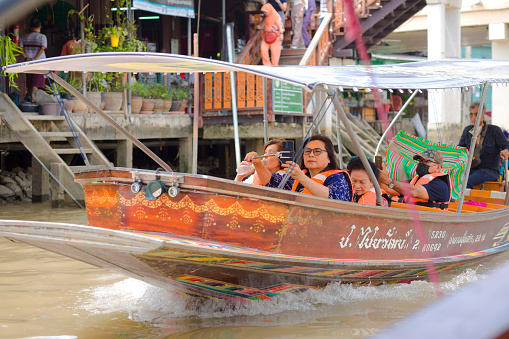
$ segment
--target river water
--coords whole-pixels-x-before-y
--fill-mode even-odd
[[[12,242],[0,237],[0,338],[135,338],[347,338],[360,338],[369,336],[390,325],[404,321],[405,316],[432,302],[436,298],[435,289],[431,283],[419,281],[408,284],[360,287],[335,284],[283,300],[254,303],[247,307],[231,308],[218,301],[203,302],[114,273],[24,244]],[[85,211],[71,206],[53,210],[49,204],[20,204],[0,205],[0,219],[20,219],[88,224]],[[453,293],[469,283],[483,278],[488,269],[509,257],[505,254],[483,265],[441,277],[440,288],[445,295]]]

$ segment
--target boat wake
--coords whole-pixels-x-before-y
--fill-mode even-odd
[[[435,299],[433,284],[425,281],[415,281],[409,284],[398,284],[378,286],[359,286],[335,283],[321,289],[310,290],[300,294],[286,295],[267,301],[257,301],[250,303],[234,304],[221,300],[204,300],[180,294],[175,291],[163,289],[132,278],[126,278],[117,282],[101,284],[96,287],[82,291],[84,294],[78,307],[94,314],[122,312],[128,313],[131,320],[148,322],[155,325],[164,324],[172,319],[181,318],[223,318],[245,316],[270,315],[290,311],[300,312],[323,311],[330,307],[335,307],[343,305],[352,305],[366,302],[384,304],[391,304],[422,305],[430,302]],[[442,291],[446,294],[454,293],[464,285],[485,277],[471,268],[462,273],[454,276],[440,284]]]

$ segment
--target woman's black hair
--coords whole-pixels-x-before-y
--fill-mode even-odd
[[[334,151],[334,147],[332,141],[327,136],[321,135],[314,135],[304,141],[304,146],[306,147],[309,142],[314,140],[318,140],[323,142],[325,144],[325,148],[328,156],[329,162],[328,166],[321,172],[325,171],[332,170],[338,170],[340,169],[338,165],[336,160],[336,156]],[[301,160],[301,164],[300,165],[301,169],[307,169],[304,164],[304,159],[302,156]],[[309,170],[308,173],[309,175]]]
[[[362,161],[359,157],[354,157],[352,158],[351,158],[347,166],[347,170],[351,173],[354,170],[366,170]],[[379,179],[380,171],[376,165],[375,164],[375,163],[368,159],[367,160],[377,180]]]

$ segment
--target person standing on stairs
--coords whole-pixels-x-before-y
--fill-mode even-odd
[[[308,0],[292,0],[291,5],[291,17],[293,37],[291,47],[293,49],[304,49],[305,47],[304,41],[302,35],[302,31],[304,11],[306,4]]]
[[[30,23],[30,32],[20,39],[20,46],[22,49],[22,54],[26,61],[45,59],[46,57],[45,51],[47,47],[47,39],[45,35],[40,33],[42,25],[40,20],[34,18]],[[32,94],[36,89],[45,89],[45,79],[43,74],[31,74],[26,73],[27,97],[32,102]]]
[[[280,16],[273,6],[266,2],[261,9],[262,13],[265,17],[264,32],[264,36],[260,47],[263,65],[267,65],[278,66],[281,53],[281,45],[284,29]],[[271,56],[269,56],[269,48]]]
[[[282,25],[283,29],[285,26],[285,18],[287,9],[287,0],[268,0],[268,3],[271,4],[281,17]]]
[[[306,48],[308,47],[311,41],[307,27],[310,26],[312,16],[315,14],[316,9],[316,5],[315,0],[308,0],[306,3],[306,7],[304,11],[303,21],[302,28],[302,36],[304,44]]]

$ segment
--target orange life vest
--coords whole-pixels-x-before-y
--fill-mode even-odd
[[[351,182],[350,177],[348,171],[344,170],[327,170],[329,171],[322,172],[318,174],[311,178],[314,181],[322,185],[324,185],[325,180],[330,176],[334,174],[340,173],[344,174],[347,180],[350,187],[350,191],[352,191],[351,186]],[[295,180],[292,187],[291,191],[296,191],[299,184],[299,181]],[[305,189],[300,193],[311,195],[311,194],[307,188],[303,188]],[[302,171],[307,172],[305,169]],[[350,195],[353,197],[353,194]]]
[[[400,202],[404,202],[413,201],[417,205],[429,207],[444,210],[448,210],[449,203],[451,199],[452,195],[452,182],[450,176],[442,170],[441,172],[434,173],[425,175],[421,177],[417,176],[414,176],[410,183],[411,185],[418,186],[424,185],[430,182],[437,177],[446,176],[448,180],[446,182],[448,186],[449,192],[449,197],[448,201],[441,202],[437,202],[431,201],[415,198],[408,198],[412,200],[410,200],[405,196],[393,196],[392,201]]]
[[[369,205],[376,205],[376,191],[374,187],[372,187],[361,196],[357,203]],[[382,206],[388,207],[389,205],[387,201],[383,196],[382,198]],[[387,193],[383,190],[381,190],[382,195]]]

